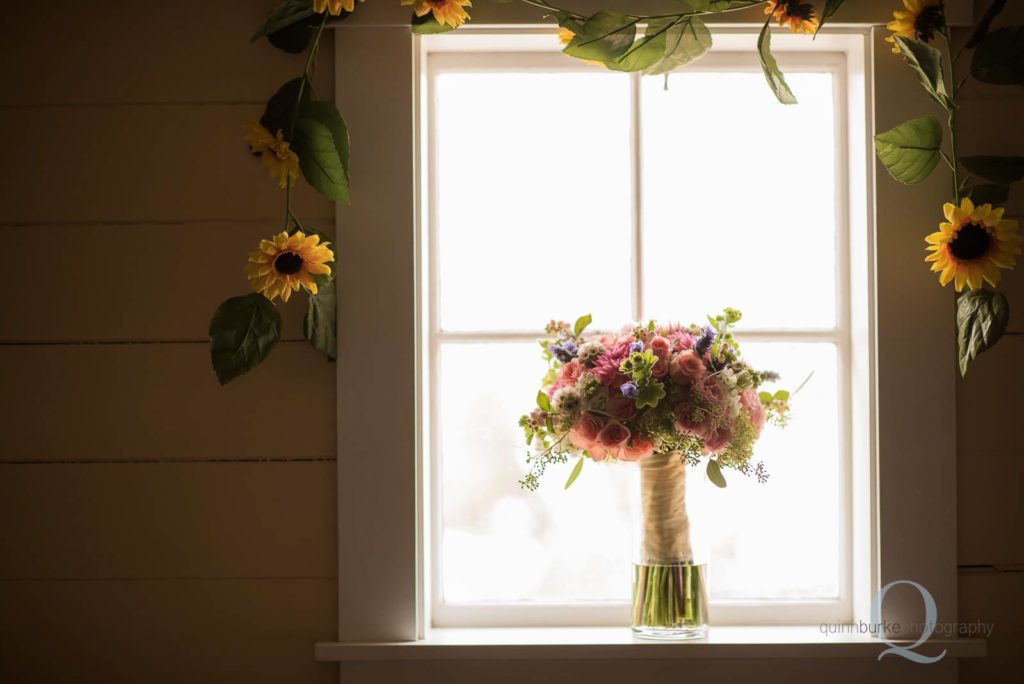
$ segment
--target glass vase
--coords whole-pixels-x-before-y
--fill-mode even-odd
[[[697,639],[706,636],[708,628],[707,552],[704,538],[697,526],[704,482],[703,473],[697,470],[688,474],[689,469],[679,455],[655,455],[639,459],[639,492],[635,502],[636,538],[633,574],[632,629],[638,637],[654,639]]]

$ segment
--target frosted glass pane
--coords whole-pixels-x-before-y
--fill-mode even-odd
[[[632,552],[630,489],[634,482],[629,464],[587,464],[578,480],[569,491],[562,490],[572,463],[549,469],[538,492],[521,491],[516,483],[526,471],[525,446],[516,419],[531,407],[544,369],[535,343],[447,344],[441,346],[440,384],[441,536],[439,540],[442,592],[445,602],[558,603],[629,600]],[[764,460],[771,476],[765,485],[728,470],[729,487],[722,491],[706,485],[708,499],[705,520],[711,536],[710,585],[714,599],[824,598],[838,595],[839,497],[839,445],[837,405],[837,360],[834,346],[823,344],[746,344],[743,351],[753,364],[783,373],[785,387],[792,389],[813,370],[815,376],[793,400],[793,420],[784,431],[769,425],[756,449],[755,458]]]
[[[594,72],[568,73],[443,73],[436,78],[437,237],[439,241],[440,320],[443,330],[536,330],[552,317],[573,320],[585,312],[613,321],[626,321],[630,314],[630,124],[629,83],[627,75]],[[585,281],[570,275],[581,267],[591,275]]]
[[[834,113],[831,74],[787,72],[787,79],[801,100],[798,106],[783,106],[774,99],[760,73],[713,73],[685,72],[671,75],[668,91],[659,77],[642,79],[643,175],[643,286],[645,318],[702,320],[705,313],[731,306],[744,312],[742,326],[767,329],[812,327],[829,329],[835,325],[836,242]]]

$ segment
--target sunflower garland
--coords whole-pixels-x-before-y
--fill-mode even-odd
[[[957,292],[961,292],[965,285],[971,289],[980,289],[983,280],[993,287],[997,286],[1001,277],[1001,269],[1013,269],[1021,251],[1017,220],[1003,220],[1004,208],[995,209],[989,204],[975,206],[969,198],[963,198],[960,206],[948,203],[943,207],[947,222],[940,223],[940,230],[928,235],[925,240],[931,253],[925,260],[933,263],[931,270],[940,273],[940,283],[944,286],[953,280]]]

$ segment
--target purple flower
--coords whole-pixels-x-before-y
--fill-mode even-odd
[[[634,399],[639,395],[639,389],[635,382],[627,382],[621,385],[620,390],[623,396],[627,398]]]
[[[548,351],[560,362],[564,364],[572,360],[577,355],[577,345],[571,341],[567,341],[562,343],[548,346]]]
[[[636,341],[631,343],[629,348],[631,353],[642,352],[644,348],[644,345],[642,341]]]
[[[699,336],[694,345],[693,349],[698,356],[703,358],[703,357],[709,350],[716,336],[715,331],[709,326],[705,325],[701,330],[700,336]]]

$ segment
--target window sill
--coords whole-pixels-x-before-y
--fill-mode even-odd
[[[549,660],[598,658],[605,659],[636,659],[717,658],[740,659],[769,658],[877,658],[886,645],[873,636],[855,634],[823,634],[818,626],[782,627],[746,627],[725,626],[712,628],[707,638],[688,642],[664,642],[636,639],[628,628],[611,627],[591,628],[522,628],[432,629],[425,639],[412,642],[345,643],[325,642],[316,643],[315,654],[317,661],[434,660]],[[985,639],[933,639],[917,650],[926,655],[935,655],[945,648],[947,657],[962,658],[984,657],[986,650]],[[892,642],[897,645],[912,642]]]

